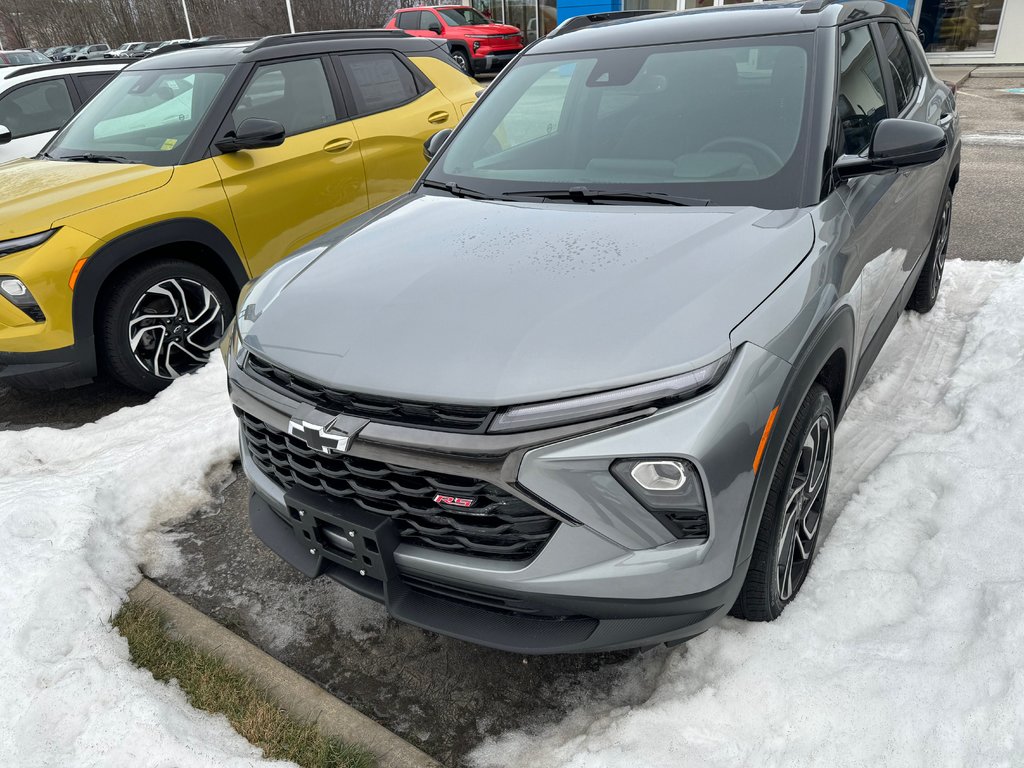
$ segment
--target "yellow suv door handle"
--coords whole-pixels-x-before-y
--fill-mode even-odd
[[[353,140],[349,138],[339,138],[328,141],[322,149],[326,152],[340,152],[346,150],[353,144]]]
[[[427,117],[429,123],[437,124],[447,122],[449,118],[449,112],[441,110],[432,113]]]

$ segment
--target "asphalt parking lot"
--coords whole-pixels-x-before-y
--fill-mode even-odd
[[[325,580],[310,583],[265,549],[250,533],[247,521],[248,484],[240,476],[224,490],[220,505],[198,513],[171,529],[179,541],[180,561],[151,576],[166,588],[425,750],[446,765],[457,765],[484,736],[551,721],[572,709],[575,703],[604,698],[619,705],[645,699],[645,671],[654,671],[665,651],[651,651],[641,658],[636,653],[528,658],[490,651],[391,622],[381,608]],[[965,144],[961,180],[955,203],[949,258],[1020,261],[1023,255],[1018,234],[1020,189],[1024,186],[1024,138],[1015,142],[1005,137],[1024,135],[1024,95],[1007,94],[1001,89],[1023,85],[1017,80],[973,79],[961,88],[959,100]],[[102,383],[62,393],[21,393],[0,386],[0,429],[16,429],[40,426],[67,428],[92,421],[121,408],[145,401],[141,395]]]

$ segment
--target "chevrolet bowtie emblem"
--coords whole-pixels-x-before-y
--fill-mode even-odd
[[[333,431],[334,421],[325,426],[310,423],[306,421],[293,419],[288,424],[288,434],[304,442],[310,449],[326,455],[341,454],[347,451],[351,437],[350,435]]]

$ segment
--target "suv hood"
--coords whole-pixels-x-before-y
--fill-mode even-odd
[[[503,406],[640,383],[691,369],[728,353],[730,331],[776,288],[808,254],[814,238],[811,217],[796,211],[770,213],[756,208],[696,208],[496,202],[414,194],[329,247],[295,274],[285,287],[250,309],[243,343],[254,352],[291,371],[339,389],[424,401]]]
[[[152,190],[167,183],[173,174],[173,168],[106,163],[71,162],[25,159],[0,165],[0,208],[3,212],[0,222],[0,240],[31,234],[49,229],[62,220],[83,212]]]
[[[456,30],[459,35],[467,35],[471,36],[476,35],[499,36],[509,35],[513,34],[517,35],[521,34],[519,28],[509,25],[497,23],[483,25],[464,25],[450,28],[450,30]]]

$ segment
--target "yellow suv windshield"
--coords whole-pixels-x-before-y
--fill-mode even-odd
[[[46,153],[51,159],[66,160],[133,162],[162,166],[178,164],[183,155],[189,140],[205,116],[230,71],[230,67],[126,71],[117,76],[86,105],[76,117],[57,137]]]

